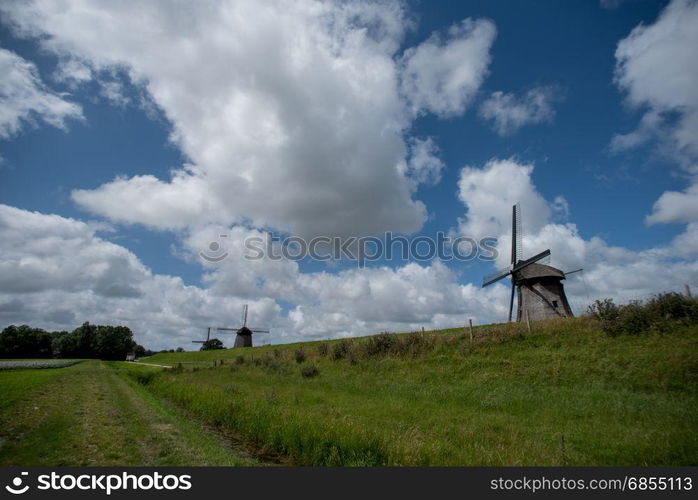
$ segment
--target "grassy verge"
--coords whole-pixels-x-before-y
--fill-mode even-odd
[[[413,335],[401,350],[366,339],[339,347],[341,341],[319,347],[318,343],[196,353],[161,354],[147,360],[154,363],[183,364],[181,368],[140,380],[148,389],[180,405],[207,423],[238,432],[265,449],[290,456],[296,463],[318,465],[691,465],[698,463],[698,426],[696,422],[698,357],[697,328],[688,326],[665,334],[610,337],[600,332],[595,321],[580,319],[536,324],[533,336],[521,325],[480,328],[472,343],[466,330],[427,333],[423,341]]]
[[[251,463],[227,446],[225,442],[196,423],[192,422],[170,405],[164,403],[130,378],[120,376],[119,363],[88,362],[58,370],[28,370],[0,373],[0,441],[0,465],[44,466],[95,465],[238,465]],[[154,370],[147,367],[138,367],[145,373]]]

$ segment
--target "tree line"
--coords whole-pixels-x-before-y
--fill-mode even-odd
[[[153,353],[135,342],[131,330],[124,326],[96,325],[86,322],[71,332],[65,331],[55,331],[51,332],[25,325],[17,326],[11,325],[0,331],[0,358],[91,358],[107,360],[125,360],[127,353],[134,352],[138,358]]]

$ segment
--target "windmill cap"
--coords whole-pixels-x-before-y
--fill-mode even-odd
[[[249,335],[251,336],[253,332],[248,328],[245,326],[241,328],[236,332],[239,335]]]
[[[524,280],[540,278],[548,278],[565,279],[565,275],[563,271],[548,265],[534,263],[524,268],[516,273],[517,280]]]

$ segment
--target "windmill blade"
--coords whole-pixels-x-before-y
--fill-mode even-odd
[[[502,270],[498,272],[491,275],[487,276],[483,279],[483,283],[482,286],[483,288],[500,280],[506,277],[511,274],[511,268],[506,270]]]
[[[268,329],[255,328],[249,327],[250,331],[254,332],[255,333],[268,333],[271,331]]]
[[[549,256],[551,252],[548,249],[526,260],[521,262],[512,269],[512,273],[514,273]]]
[[[518,203],[512,206],[512,228],[511,251],[511,264],[514,265],[522,258],[522,236],[521,213],[520,204]]]
[[[222,331],[237,331],[238,329],[239,328],[234,328],[218,327],[217,330]]]
[[[243,307],[243,311],[242,326],[245,327],[246,325],[248,309],[248,305],[246,303]]]
[[[583,271],[583,268],[582,268],[567,272],[564,272],[565,276],[582,271]]]
[[[516,227],[517,215],[516,204],[512,208],[512,226],[511,249],[511,264],[513,267],[516,263]]]
[[[192,343],[200,343],[202,344],[206,342],[207,341],[198,341],[194,340],[196,341],[192,341]]]
[[[516,289],[515,284],[513,279],[512,278],[511,290],[510,303],[508,321],[511,322],[512,320],[512,316],[514,299],[515,289]]]
[[[208,327],[207,336],[207,341],[210,340],[211,327]]]

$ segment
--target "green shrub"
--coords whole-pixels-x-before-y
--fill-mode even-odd
[[[306,359],[306,355],[303,349],[299,348],[295,350],[294,354],[295,362],[299,364],[303,363]]]
[[[139,373],[136,375],[136,379],[138,383],[142,385],[146,385],[150,384],[157,374],[156,372],[147,372],[143,373]]]
[[[384,333],[366,338],[361,344],[361,351],[365,357],[370,358],[384,356],[394,351],[397,344],[397,338],[393,335],[387,333]]]
[[[319,375],[319,371],[318,367],[314,364],[309,364],[302,366],[300,369],[301,376],[304,378],[311,378],[315,377]]]
[[[351,342],[347,340],[342,340],[337,342],[332,345],[331,355],[331,359],[336,360],[340,360],[346,358],[350,351],[352,347]]]
[[[245,363],[245,359],[244,356],[240,355],[235,358],[235,364],[240,365],[241,365]]]
[[[588,309],[588,313],[595,317],[600,321],[617,319],[619,314],[619,307],[614,303],[613,299],[607,299],[600,300],[598,298]]]
[[[698,300],[676,293],[664,293],[651,298],[647,303],[646,307],[648,311],[653,318],[663,318],[669,320],[680,320],[687,323],[693,323],[698,322]]]
[[[396,346],[397,353],[403,356],[411,356],[413,357],[433,349],[435,344],[434,338],[430,336],[425,336],[422,334],[417,332],[414,332],[401,336]]]
[[[320,343],[317,347],[318,355],[323,357],[328,355],[329,350],[328,345],[327,343],[323,342],[324,343]]]
[[[698,322],[698,300],[675,293],[665,293],[653,297],[646,302],[638,301],[632,301],[628,304],[617,306],[612,299],[597,300],[589,308],[588,312],[599,320],[601,329],[610,336],[616,336],[622,334],[638,334],[650,331],[664,332],[675,326],[692,324]]]

